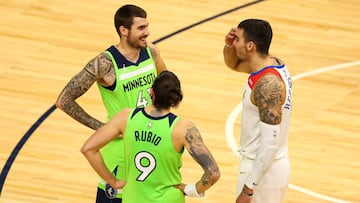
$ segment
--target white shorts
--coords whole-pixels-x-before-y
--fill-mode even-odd
[[[270,168],[254,191],[253,199],[252,203],[278,203],[282,202],[289,184],[290,172],[290,165],[288,156],[275,161]],[[242,157],[240,161],[240,165],[239,170],[237,194],[236,197],[240,194],[247,178],[248,173],[253,167],[254,160]]]

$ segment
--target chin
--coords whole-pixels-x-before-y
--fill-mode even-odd
[[[147,46],[147,42],[142,42],[138,45],[142,48],[146,48]]]
[[[147,48],[147,44],[143,45],[142,43],[140,46],[139,44],[139,48],[143,49]]]

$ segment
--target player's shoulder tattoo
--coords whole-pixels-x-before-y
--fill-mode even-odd
[[[86,71],[90,74],[97,78],[100,78],[112,71],[114,67],[112,60],[109,55],[104,52],[103,52],[88,62],[84,69]]]
[[[277,76],[273,74],[268,74],[259,79],[255,86],[253,90],[253,98],[255,102],[259,109],[260,116],[260,120],[270,124],[279,124],[281,120],[281,113],[282,115],[281,108],[283,99],[282,90],[282,80]]]
[[[199,141],[203,142],[202,141],[202,139],[198,130],[192,122],[188,122],[186,125],[186,131],[185,138],[187,142],[191,145]]]

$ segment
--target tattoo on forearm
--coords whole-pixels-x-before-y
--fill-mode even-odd
[[[102,54],[89,61],[87,65],[77,74],[71,79],[65,87],[59,98],[59,104],[65,112],[76,120],[85,125],[95,130],[101,127],[103,123],[92,117],[88,114],[76,103],[76,99],[83,95],[92,85],[96,82],[97,78],[104,78],[105,74],[109,74],[110,77],[115,78],[115,74],[111,75],[113,73],[108,73],[113,70],[111,60],[106,54]],[[100,73],[103,71],[104,73]]]
[[[204,186],[208,186],[214,184],[213,179],[212,181],[211,176],[212,174],[217,172],[218,171],[218,167],[214,159],[209,151],[204,144],[199,132],[195,126],[190,126],[187,130],[186,136],[186,140],[189,144],[190,145],[189,150],[189,152],[194,159],[200,164],[205,171],[205,173],[202,177],[201,182]]]
[[[68,113],[74,119],[88,127],[93,129],[96,130],[103,126],[104,124],[96,119],[91,117],[91,116],[84,111],[76,102],[71,102],[66,105],[66,111],[64,108],[64,111]]]
[[[254,90],[254,98],[255,102],[259,109],[260,116],[260,120],[267,123],[272,124],[279,124],[281,120],[282,111],[281,110],[282,101],[281,84],[281,79],[274,75],[267,75],[260,79],[255,86]]]

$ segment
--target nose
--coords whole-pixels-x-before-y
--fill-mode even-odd
[[[149,28],[147,28],[144,30],[144,34],[148,36],[149,34],[150,36],[150,32]]]

